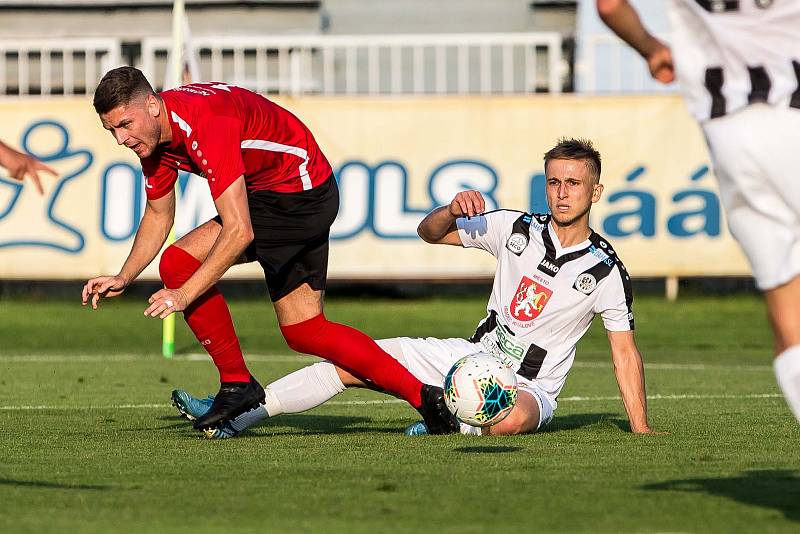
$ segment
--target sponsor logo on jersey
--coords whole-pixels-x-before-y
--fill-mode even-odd
[[[597,286],[597,282],[595,277],[590,273],[581,273],[576,280],[574,287],[580,292],[588,295],[594,291]]]
[[[517,255],[521,254],[528,244],[528,237],[520,233],[513,233],[508,239],[506,244],[506,248],[513,253]]]
[[[523,275],[510,307],[511,315],[516,319],[523,322],[527,322],[532,320],[540,315],[552,295],[552,291],[540,284]]]
[[[599,249],[592,244],[589,248],[589,252],[594,256],[607,265],[612,266],[614,262],[612,258],[605,252]]]
[[[511,334],[507,332],[505,328],[501,326],[498,326],[495,331],[498,346],[504,354],[510,357],[518,363],[524,358],[526,349],[524,346],[517,343]]]
[[[539,268],[548,274],[555,276],[561,268],[554,263],[545,258],[539,263]]]

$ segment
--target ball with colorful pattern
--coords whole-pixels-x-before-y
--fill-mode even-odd
[[[496,357],[485,353],[476,353],[461,358],[452,366],[445,378],[444,387],[445,402],[452,413],[461,421],[471,426],[486,427],[496,424],[504,419],[515,406],[517,398],[517,384],[515,372]]]

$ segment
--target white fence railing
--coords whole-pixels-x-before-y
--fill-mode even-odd
[[[120,64],[121,42],[113,38],[71,39],[0,40],[0,95],[9,94],[25,95],[36,94],[42,95],[59,94],[67,95],[92,93],[99,80],[106,71]]]
[[[575,69],[576,92],[594,94],[611,93],[649,93],[672,92],[677,90],[677,84],[664,85],[652,79],[645,61],[631,48],[616,36],[604,33],[583,35],[578,41]],[[661,40],[668,41],[669,35],[657,35]]]
[[[482,94],[543,92],[560,93],[569,69],[562,55],[562,40],[559,33],[539,33],[324,36],[220,37],[196,36],[191,43],[198,58],[201,79],[236,83],[267,94]],[[0,40],[0,95],[56,95],[91,94],[104,73],[122,62],[120,40],[112,38],[82,39]],[[170,38],[143,38],[137,63],[157,88],[163,87]]]
[[[566,70],[562,58],[562,40],[559,33],[542,33],[327,36],[229,37],[193,37],[192,44],[199,57],[201,78],[238,84],[263,93],[294,94],[436,94],[560,92]],[[170,42],[168,38],[149,38],[142,41],[142,69],[157,86],[162,86]]]

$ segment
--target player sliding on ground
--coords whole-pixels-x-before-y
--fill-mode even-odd
[[[566,139],[545,154],[547,203],[553,215],[531,215],[506,209],[484,213],[484,198],[476,191],[459,192],[449,206],[436,208],[422,221],[417,232],[426,242],[484,249],[497,258],[497,267],[486,316],[470,339],[398,338],[379,340],[378,344],[426,384],[442,385],[450,367],[463,356],[477,352],[493,353],[517,371],[518,401],[508,417],[482,432],[497,435],[527,433],[540,429],[550,421],[557,406],[557,399],[573,362],[577,342],[588,329],[595,314],[600,314],[607,331],[615,373],[633,433],[649,433],[643,364],[634,339],[631,284],[629,276],[611,245],[589,227],[589,211],[602,194],[600,156],[589,141]],[[205,435],[214,438],[231,438],[257,421],[285,413],[298,413],[320,405],[348,387],[365,387],[365,381],[330,362],[320,362],[299,370],[267,386],[265,404]],[[190,418],[203,416],[213,397],[199,400],[178,389],[172,397],[180,412]],[[430,433],[430,429],[422,420],[405,430],[410,436]],[[480,429],[461,424],[461,433],[478,434]]]
[[[118,296],[154,260],[171,230],[175,211],[175,186],[179,169],[203,176],[207,181],[219,215],[188,233],[162,253],[159,268],[165,288],[151,295],[145,316],[163,318],[182,310],[187,323],[218,368],[221,386],[209,410],[194,423],[198,430],[211,432],[264,402],[264,391],[246,366],[226,302],[214,284],[235,263],[257,261],[261,264],[282,334],[292,349],[325,358],[411,403],[435,433],[457,432],[459,424],[445,406],[441,387],[424,385],[368,337],[353,328],[328,321],[323,312],[323,291],[326,285],[329,231],[339,207],[338,188],[331,167],[307,127],[291,113],[254,92],[222,83],[193,84],[156,94],[141,72],[129,66],[108,71],[95,91],[94,106],[106,130],[141,159],[148,202],[129,256],[117,275],[91,278],[83,288],[82,302],[96,308],[100,298]]]

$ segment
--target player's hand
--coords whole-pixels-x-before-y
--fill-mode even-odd
[[[101,276],[89,280],[84,286],[82,292],[82,305],[86,305],[91,301],[92,308],[96,310],[100,298],[108,298],[120,295],[128,285],[127,281],[121,277],[117,276]]]
[[[449,208],[450,214],[456,218],[466,216],[470,217],[481,214],[485,211],[485,202],[480,192],[473,190],[466,190],[458,193],[451,202]]]
[[[674,64],[670,48],[663,43],[659,41],[647,57],[648,66],[652,77],[658,81],[665,84],[673,82],[675,79]]]
[[[172,313],[185,310],[189,303],[185,294],[179,289],[162,289],[152,295],[149,299],[150,306],[144,312],[144,316],[157,317],[164,319]]]
[[[54,169],[46,165],[31,155],[20,152],[16,152],[13,157],[8,163],[7,168],[11,177],[16,180],[23,181],[26,176],[29,178],[40,195],[44,194],[43,189],[39,175],[40,172],[45,172],[57,177],[58,173]]]

